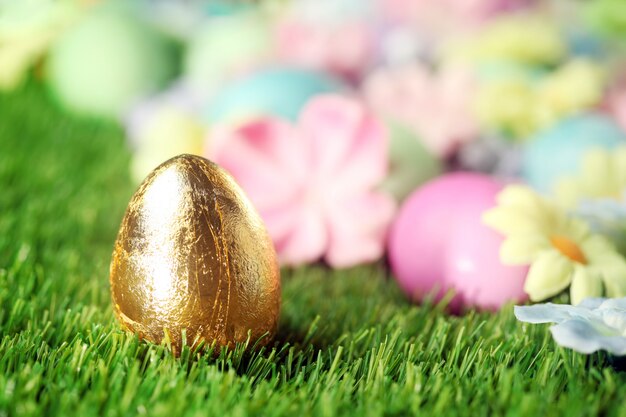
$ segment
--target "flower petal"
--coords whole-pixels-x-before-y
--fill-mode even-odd
[[[301,219],[300,218],[301,210],[298,206],[296,201],[292,203],[273,207],[259,212],[267,228],[269,234],[277,248],[282,246],[289,238],[294,230],[299,227]]]
[[[569,348],[581,353],[589,354],[599,350],[605,350],[613,354],[620,355],[626,354],[626,338],[613,331],[607,326],[603,326],[599,324],[579,319],[574,319],[554,326],[550,329],[554,339],[559,345]]]
[[[596,298],[588,298],[584,299],[581,303],[576,306],[577,310],[583,308],[591,310],[599,308],[606,300],[606,298],[598,297]]]
[[[372,73],[364,83],[364,94],[369,103],[378,113],[407,128],[434,154],[441,157],[447,157],[462,143],[476,138],[478,128],[472,107],[476,86],[475,80],[470,72],[456,68],[449,67],[435,73],[425,65],[403,65],[392,68],[380,69]]]
[[[276,247],[277,252],[280,259],[283,264],[296,265],[315,261],[321,259],[327,247],[328,241],[328,234],[326,226],[320,213],[316,210],[312,208],[304,208],[299,212],[297,227],[293,229],[289,235],[281,242],[277,242]]]
[[[337,168],[341,166],[351,149],[362,119],[364,110],[357,101],[338,95],[322,95],[314,98],[307,103],[299,118],[298,125],[302,133],[306,136],[312,161],[317,170],[328,172],[336,172]]]
[[[528,213],[538,212],[543,209],[543,205],[542,198],[528,186],[517,184],[513,184],[504,188],[497,196],[497,201],[499,205],[510,207],[516,207],[522,209]]]
[[[329,246],[326,256],[327,262],[334,267],[345,267],[364,262],[374,261],[382,256],[388,227],[395,211],[395,205],[392,199],[383,193],[372,193],[347,200],[333,202],[328,208],[328,223],[330,238]]]
[[[339,171],[330,181],[333,185],[334,192],[347,193],[353,193],[357,191],[369,191],[378,186],[386,177],[388,166],[388,138],[386,129],[376,120],[367,116],[362,122],[358,131],[349,156],[343,163]]]
[[[613,197],[616,190],[616,185],[613,180],[617,179],[613,169],[613,163],[612,155],[605,150],[598,148],[593,148],[586,153],[583,159],[582,174],[579,180],[580,182],[579,186],[583,189],[586,194],[591,193],[588,197]]]
[[[594,234],[589,236],[580,243],[580,246],[588,260],[593,263],[602,263],[606,260],[607,256],[609,257],[616,253],[615,247],[613,245],[606,237],[598,234]]]
[[[597,273],[591,268],[583,266],[575,266],[570,289],[570,297],[572,305],[579,305],[584,299],[592,297],[598,297],[602,295],[602,281],[598,273]]]
[[[564,290],[571,282],[573,270],[573,263],[555,250],[550,250],[545,252],[531,265],[524,287],[525,292],[529,295],[532,301],[540,301],[555,295]]]
[[[604,309],[608,309],[621,310],[626,317],[626,296],[621,298],[612,298],[608,299],[604,298],[595,299],[599,301],[597,308]]]
[[[284,158],[276,151],[280,148],[280,143],[286,144],[292,142],[298,143],[299,139],[296,132],[291,126],[277,120],[263,119],[248,123],[237,128],[221,127],[215,129],[213,138],[215,143],[214,156],[216,162],[229,171],[246,192],[258,210],[262,211],[269,209],[293,199],[295,194],[301,189],[304,176],[304,171],[299,172],[282,162]],[[293,152],[292,159],[300,166],[297,170],[306,170],[306,165],[297,152]]]
[[[615,252],[605,257],[597,266],[601,273],[606,291],[606,295],[611,298],[615,298],[626,297],[626,262],[622,256]]]
[[[528,234],[530,233],[545,234],[547,225],[540,217],[527,215],[525,211],[515,208],[500,206],[495,207],[495,208],[485,211],[482,216],[483,223],[506,236],[517,234]]]
[[[508,237],[502,244],[500,248],[500,258],[503,264],[510,265],[526,265],[532,263],[542,251],[543,251],[552,247],[546,237],[542,235],[528,234],[523,236],[519,235]]]
[[[557,215],[553,222],[554,233],[558,235],[563,235],[582,245],[590,236],[590,229],[588,224],[578,218],[568,216],[564,213],[561,215]]]
[[[556,199],[562,208],[567,209],[571,209],[575,207],[578,202],[579,198],[581,197],[580,188],[575,178],[567,177],[558,179],[554,187],[554,192]]]
[[[301,133],[308,140],[311,151],[312,165],[322,184],[332,184],[336,188],[350,192],[367,190],[377,185],[384,178],[387,168],[387,137],[386,130],[376,119],[372,117],[358,101],[344,97],[331,95],[324,95],[313,99],[303,111],[300,122]]]
[[[579,307],[575,307],[570,305],[548,303],[544,304],[539,304],[528,306],[514,306],[514,314],[519,321],[536,324],[543,323],[560,323],[570,319],[579,315]]]

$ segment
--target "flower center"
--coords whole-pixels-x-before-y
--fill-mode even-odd
[[[578,245],[570,239],[566,237],[557,235],[550,238],[551,243],[553,246],[555,248],[565,256],[573,261],[583,264],[587,264],[587,260],[584,254]]]

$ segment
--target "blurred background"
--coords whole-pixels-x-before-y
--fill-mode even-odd
[[[626,33],[626,4],[621,0],[334,0],[209,1],[141,0],[132,1],[0,0],[0,90],[7,94],[30,84],[42,84],[53,103],[72,117],[103,120],[123,127],[132,158],[127,169],[136,186],[159,164],[180,153],[200,154],[223,165],[244,188],[265,219],[283,263],[293,265],[323,260],[331,266],[344,267],[375,260],[384,255],[386,232],[404,199],[426,182],[454,171],[476,171],[503,183],[523,181],[545,195],[564,195],[576,210],[579,202],[561,181],[581,171],[586,153],[594,148],[613,149],[626,142],[626,58],[623,38]],[[606,178],[595,171],[590,174],[598,184]],[[622,196],[610,196],[620,203],[611,213],[619,212]],[[588,195],[602,196],[601,186]],[[1,124],[11,124],[6,111]]]

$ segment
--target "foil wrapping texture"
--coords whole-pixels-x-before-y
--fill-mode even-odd
[[[154,343],[160,343],[167,333],[175,354],[181,352],[181,330],[186,329],[186,343],[193,345],[203,340],[210,345],[233,347],[236,342],[245,342],[249,334],[252,342],[265,335],[260,344],[269,342],[277,330],[280,308],[280,273],[274,249],[261,218],[232,177],[214,163],[198,156],[181,155],[162,164],[147,177],[132,198],[123,219],[114,248],[110,270],[111,290],[115,312],[123,327]]]

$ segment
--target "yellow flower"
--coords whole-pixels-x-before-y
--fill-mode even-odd
[[[443,62],[450,62],[477,63],[484,62],[505,61],[533,65],[548,65],[555,64],[565,56],[567,50],[567,46],[556,25],[543,17],[530,14],[523,14],[519,15],[510,15],[496,20],[475,36],[470,38],[463,37],[451,42],[443,48]]]
[[[477,118],[482,125],[488,129],[501,131],[514,138],[527,138],[539,130],[548,127],[557,121],[585,109],[593,107],[601,100],[604,87],[604,75],[601,69],[591,61],[583,59],[575,59],[565,64],[552,73],[537,81],[530,78],[518,75],[487,81],[478,92],[475,105]]]
[[[544,80],[538,88],[538,101],[541,105],[542,112],[538,114],[538,125],[547,126],[564,117],[594,106],[602,99],[605,81],[604,73],[598,65],[587,59],[578,58],[568,62]]]
[[[536,94],[533,85],[521,77],[513,77],[489,82],[480,89],[476,97],[475,108],[477,118],[480,124],[490,130],[502,131],[508,135],[517,138],[527,137],[537,130],[535,112]]]
[[[497,197],[498,206],[484,213],[483,220],[486,224],[506,236],[500,250],[500,257],[503,264],[518,265],[531,265],[524,288],[532,301],[541,301],[556,295],[570,287],[570,297],[572,304],[579,304],[584,298],[605,295],[609,297],[626,297],[626,262],[616,251],[612,244],[603,236],[592,233],[585,222],[569,216],[557,206],[544,199],[528,187],[517,185],[512,185],[505,188]]]
[[[607,198],[612,199],[622,199],[626,190],[626,145],[610,151],[603,149],[595,148],[587,152],[583,158],[579,175],[566,176],[558,180],[555,186],[555,195],[558,202],[565,208],[570,209],[575,207],[583,200]]]

